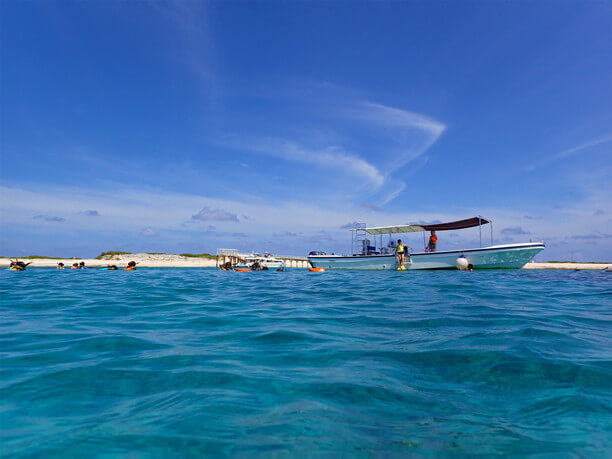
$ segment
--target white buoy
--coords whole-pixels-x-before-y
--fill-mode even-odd
[[[464,258],[466,257],[462,255],[456,259],[456,266],[458,270],[466,270],[468,267],[468,263],[469,265],[467,258]]]

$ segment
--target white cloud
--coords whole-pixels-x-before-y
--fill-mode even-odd
[[[513,226],[515,227],[510,227],[504,228],[501,230],[501,234],[510,236],[519,235],[527,235],[532,234],[529,232],[524,230],[522,227],[518,226]]]
[[[397,185],[394,190],[390,191],[387,195],[382,198],[381,203],[383,206],[390,202],[399,196],[403,191],[406,187],[406,184],[403,182],[398,182]]]
[[[240,222],[236,214],[220,209],[211,209],[207,207],[203,207],[197,214],[192,215],[191,219],[194,220],[207,221],[211,220],[216,221],[225,221]]]
[[[367,109],[360,112],[356,112],[354,116],[358,117],[382,124],[390,126],[409,128],[417,127],[428,132],[436,139],[440,136],[445,129],[445,125],[427,116],[421,114],[400,109],[380,104],[368,102],[364,102],[363,106]]]
[[[78,213],[84,215],[89,216],[100,216],[99,212],[96,210],[85,210]]]
[[[381,145],[381,150],[391,150],[382,156],[387,158],[384,170],[391,172],[416,159],[434,144],[446,129],[445,124],[425,115],[371,102],[364,102],[353,107],[348,113],[351,118],[368,122],[372,125],[377,125],[391,130],[395,132],[390,140],[396,139],[389,145],[388,141]]]
[[[151,227],[147,227],[140,232],[140,235],[146,237],[157,237],[158,235],[156,231]]]
[[[311,149],[297,143],[281,139],[269,139],[265,141],[253,144],[245,147],[251,150],[273,156],[277,156],[287,160],[296,161],[312,164],[327,169],[335,169],[365,180],[376,189],[383,185],[385,178],[377,168],[365,160],[354,154],[349,153],[336,146],[329,147],[325,149]]]
[[[65,218],[56,216],[52,216],[40,214],[33,217],[33,219],[44,220],[42,221],[51,222],[65,222],[66,220]]]
[[[436,142],[446,128],[445,124],[425,115],[371,102],[354,102],[335,100],[332,105],[340,109],[327,110],[322,114],[305,102],[303,109],[312,113],[310,123],[314,125],[297,131],[301,134],[289,138],[272,135],[272,131],[264,132],[239,141],[222,141],[223,145],[239,150],[253,152],[311,165],[330,173],[325,175],[319,174],[316,178],[318,186],[326,185],[335,189],[336,193],[351,194],[347,199],[354,199],[359,193],[359,200],[376,195],[375,200],[380,205],[385,205],[398,197],[407,185],[391,177],[391,173],[422,156],[424,152]],[[295,128],[290,126],[285,131],[296,132]],[[347,187],[346,178],[353,179]],[[274,127],[280,123],[270,123]]]
[[[50,244],[50,239],[67,247],[83,242],[75,239],[74,231],[87,235],[88,242],[95,244],[98,238],[103,237],[105,241],[122,240],[121,234],[130,233],[136,235],[144,228],[154,228],[159,235],[159,244],[167,246],[182,238],[202,239],[203,231],[198,225],[180,226],[194,209],[204,205],[209,209],[231,209],[238,215],[250,215],[247,238],[235,232],[235,221],[222,221],[215,225],[216,241],[242,241],[246,245],[270,250],[281,246],[282,241],[292,241],[291,253],[297,254],[316,249],[313,245],[315,241],[305,241],[301,238],[274,238],[273,234],[291,233],[309,235],[325,229],[333,240],[328,241],[329,250],[345,253],[350,244],[350,234],[340,227],[348,222],[359,221],[378,226],[385,226],[417,221],[451,221],[479,214],[493,218],[495,243],[503,242],[507,236],[500,230],[519,226],[527,235],[514,235],[517,241],[542,240],[550,242],[544,254],[545,259],[566,258],[569,247],[573,250],[584,246],[585,242],[597,242],[598,246],[584,252],[594,259],[608,258],[611,252],[610,239],[585,240],[568,238],[573,235],[592,234],[609,234],[611,212],[593,218],[593,209],[609,209],[609,194],[605,187],[595,186],[592,194],[574,203],[568,203],[561,209],[533,206],[514,210],[506,208],[453,208],[452,212],[390,213],[383,210],[374,213],[370,210],[344,204],[330,205],[287,201],[267,204],[222,200],[193,194],[177,193],[113,184],[107,189],[92,189],[58,186],[38,186],[34,189],[0,186],[0,215],[3,231],[15,227],[40,236],[32,236],[31,244]],[[32,215],[51,215],[74,214],[87,207],[99,209],[105,219],[87,218],[74,219],[68,229],[63,225],[52,225],[41,219],[33,219]],[[439,236],[441,246],[465,248],[478,243],[478,229],[457,231],[458,238],[443,233]],[[483,242],[489,242],[489,228],[483,227]],[[526,220],[524,215],[534,215],[542,218]],[[12,248],[5,239],[3,245],[8,251]],[[413,242],[418,244],[420,235],[415,233]],[[571,245],[562,245],[562,241],[569,241]]]

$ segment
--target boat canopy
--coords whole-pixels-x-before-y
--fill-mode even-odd
[[[490,223],[490,220],[478,216],[471,218],[446,223],[428,224],[417,224],[379,227],[365,228],[366,232],[373,235],[384,234],[402,233],[426,231],[442,231],[463,229],[475,227]]]

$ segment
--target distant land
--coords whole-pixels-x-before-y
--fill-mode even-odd
[[[123,251],[106,251],[92,259],[76,257],[50,257],[38,255],[32,255],[25,257],[0,257],[0,267],[8,267],[11,259],[27,260],[32,263],[30,267],[54,267],[61,261],[67,268],[76,262],[85,262],[86,266],[95,267],[104,267],[109,264],[126,265],[130,261],[134,261],[141,267],[215,267],[217,262],[217,256],[207,253],[196,254],[188,253],[178,254],[156,253],[134,253]],[[598,262],[547,261],[549,262],[530,262],[523,269],[558,269],[581,270],[602,270],[607,268],[612,269],[612,263]],[[297,257],[289,257],[294,259]]]

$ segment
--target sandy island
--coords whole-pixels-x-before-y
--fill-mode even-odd
[[[153,254],[141,253],[139,254],[126,254],[109,256],[102,259],[70,258],[65,259],[45,258],[19,259],[27,263],[32,262],[31,267],[55,267],[60,262],[64,263],[65,267],[69,268],[75,263],[84,262],[87,267],[105,267],[110,264],[116,265],[120,268],[125,267],[129,261],[135,261],[139,267],[191,267],[195,268],[212,267],[216,266],[216,258],[192,257],[187,257],[179,255],[169,254]],[[0,258],[0,266],[9,266],[9,258]]]
[[[189,268],[204,268],[216,266],[216,258],[192,257],[188,257],[172,254],[155,254],[141,253],[139,254],[127,254],[107,256],[103,259],[84,259],[78,258],[57,259],[45,258],[21,259],[27,263],[31,262],[31,267],[55,267],[60,261],[68,268],[74,263],[79,263],[82,261],[89,267],[105,267],[109,264],[117,265],[120,268],[125,267],[129,261],[133,261],[137,262],[139,267],[166,267]],[[522,269],[551,269],[574,270],[602,270],[606,268],[612,269],[612,263],[545,262],[530,262]],[[9,258],[0,258],[0,267],[8,267],[10,260]]]

